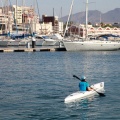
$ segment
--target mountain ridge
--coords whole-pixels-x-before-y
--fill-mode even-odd
[[[117,23],[115,22],[119,23],[120,21],[120,8],[116,8],[114,9],[109,11],[105,13],[103,13],[97,10],[89,10],[88,13],[88,22],[91,22],[93,24],[102,22],[105,23]],[[70,21],[73,21],[73,23],[85,24],[85,19],[86,21],[85,15],[86,17],[85,12],[86,11],[81,11],[83,12],[79,12],[71,15],[71,17]],[[60,18],[60,22],[61,21],[65,23],[67,21],[68,17],[68,16],[63,16],[65,17]]]

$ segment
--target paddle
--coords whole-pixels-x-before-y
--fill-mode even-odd
[[[104,93],[100,93],[91,87],[94,91],[95,91],[101,96],[105,96],[105,94]],[[81,79],[75,75],[72,76],[80,80],[81,82]]]

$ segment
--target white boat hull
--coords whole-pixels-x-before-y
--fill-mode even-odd
[[[9,41],[7,40],[0,40],[0,46],[5,47],[7,46]]]
[[[65,47],[67,51],[107,51],[116,50],[120,49],[120,42],[116,42],[106,41],[96,41],[98,40],[94,41],[95,40],[91,41],[83,41],[85,42],[81,41],[63,41]]]
[[[19,46],[19,42],[21,41],[17,40],[14,40],[10,39],[8,43],[8,46]]]
[[[94,90],[91,90],[91,91],[77,91],[77,92],[73,93],[66,97],[64,100],[65,103],[70,103],[70,102],[74,102],[81,99],[85,99],[85,98],[88,98],[92,96],[99,94],[97,92],[101,92],[102,93],[104,92],[104,82],[100,82],[100,83],[98,83],[91,86]],[[97,90],[95,91],[95,90]],[[96,92],[96,91],[98,91]]]
[[[44,40],[36,40],[36,46],[42,46]]]
[[[29,44],[32,40],[29,38],[25,38],[27,39],[21,39],[19,43],[19,46],[26,46],[28,42]]]
[[[17,39],[13,40],[13,39],[8,40],[8,44],[6,45],[11,46],[26,46],[28,42],[29,43],[33,43],[31,42],[32,40],[28,38],[26,39],[27,38],[23,39]]]
[[[42,44],[44,46],[58,46],[59,45],[59,41],[58,40],[50,39],[45,39]]]

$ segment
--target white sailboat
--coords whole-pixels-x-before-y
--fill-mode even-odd
[[[98,39],[94,40],[89,40],[87,31],[88,19],[88,0],[86,0],[86,36],[85,40],[82,39],[81,41],[81,39],[77,41],[72,40],[72,39],[67,40],[63,40],[63,43],[67,51],[105,51],[116,50],[120,49],[120,42],[116,41],[102,41]]]
[[[9,33],[5,33],[7,34],[2,36],[1,34],[0,42],[0,46],[5,46],[3,47],[12,46],[26,45],[27,43],[28,42],[31,40],[28,41],[28,38],[26,41],[26,38],[19,39],[21,38],[18,38],[23,36],[23,34],[19,34],[18,31],[17,25],[15,22],[15,26],[16,30],[14,34],[13,32],[11,35],[10,31],[9,27],[10,29],[8,22],[4,23],[6,24],[5,29],[6,27],[6,31]],[[17,7],[17,0],[16,1],[16,9]],[[11,5],[11,1],[9,1],[10,3],[10,7]]]

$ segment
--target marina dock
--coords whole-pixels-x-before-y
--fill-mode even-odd
[[[56,51],[66,51],[66,49],[65,48],[53,47],[42,47],[33,48],[29,48],[19,47],[21,48],[17,47],[13,48],[15,47],[7,47],[9,48],[5,47],[1,47],[0,50],[0,52],[38,52],[51,51],[49,52]]]

